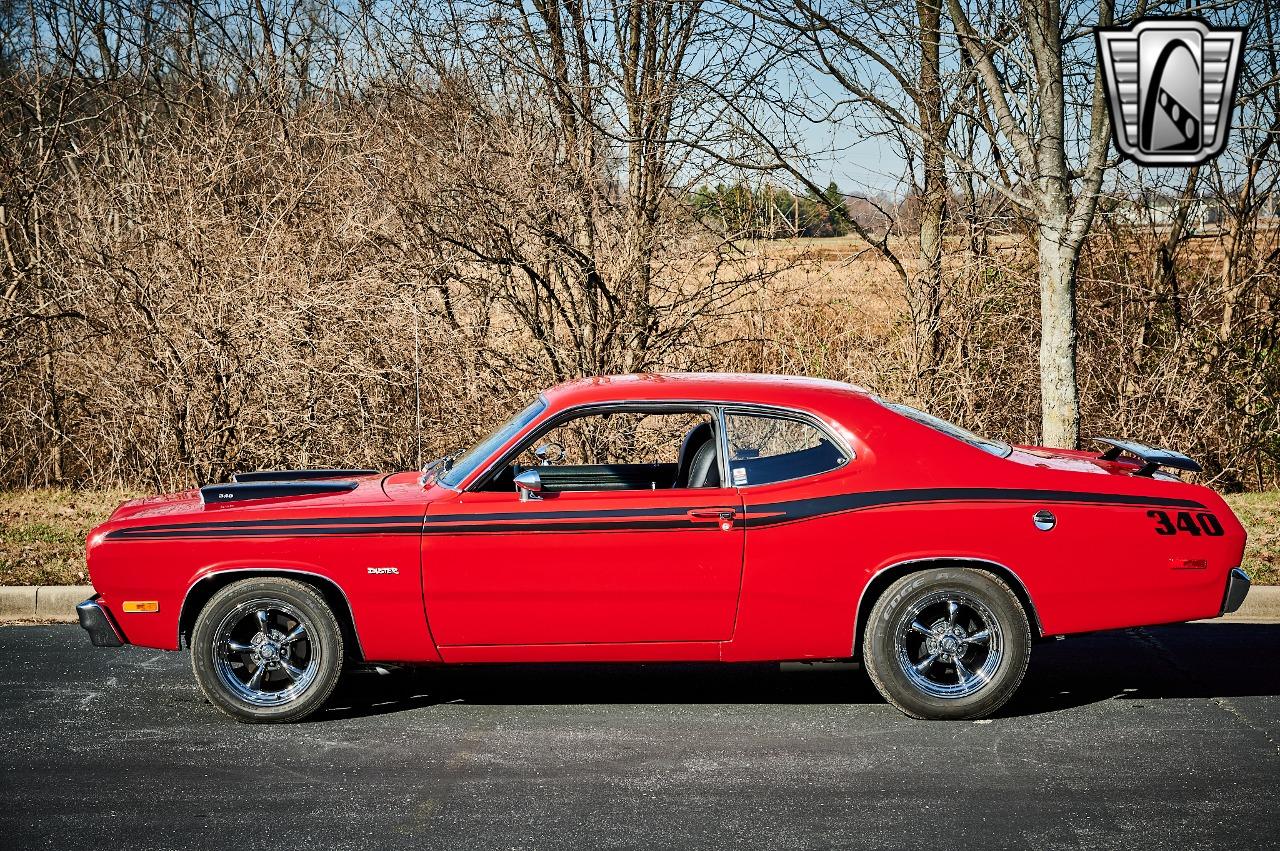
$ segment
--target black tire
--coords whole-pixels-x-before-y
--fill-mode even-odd
[[[325,703],[338,683],[343,667],[343,639],[339,623],[321,595],[313,587],[293,580],[270,577],[240,580],[218,591],[198,614],[190,641],[193,673],[203,693],[218,710],[240,721],[253,723],[294,721],[313,713]]]
[[[1029,662],[1031,635],[1025,611],[1007,584],[989,572],[966,568],[929,569],[904,576],[888,587],[873,605],[863,635],[863,661],[871,681],[887,701],[909,716],[922,719],[972,719],[988,716],[1004,705],[1020,685]]]

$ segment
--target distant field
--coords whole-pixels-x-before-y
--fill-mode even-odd
[[[83,490],[43,489],[18,491],[0,491],[0,585],[33,585],[88,584],[84,556],[84,539],[90,529],[107,518],[117,504],[138,494],[122,490]],[[1245,565],[1257,584],[1280,584],[1280,492],[1239,494],[1226,498],[1250,532]]]

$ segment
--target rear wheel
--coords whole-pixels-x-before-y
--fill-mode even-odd
[[[995,712],[1015,693],[1028,665],[1031,639],[1028,621],[1019,601],[1005,583],[988,572],[964,568],[943,568],[912,573],[894,582],[874,603],[864,634],[863,657],[870,678],[885,699],[910,716],[931,719],[976,719]]]
[[[200,612],[191,636],[192,668],[202,691],[215,707],[238,720],[253,722],[280,722],[300,719],[321,707],[336,686],[342,671],[343,643],[339,624],[321,595],[308,585],[280,578],[263,578],[238,581],[217,592]]]

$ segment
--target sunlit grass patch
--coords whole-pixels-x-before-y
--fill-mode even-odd
[[[0,585],[39,585],[84,584],[88,582],[84,554],[84,539],[92,528],[105,520],[119,503],[137,494],[123,490],[30,489],[0,492]]]
[[[1280,584],[1280,490],[1267,492],[1238,494],[1225,497],[1248,531],[1249,538],[1246,550],[1244,567],[1250,574],[1255,584]]]

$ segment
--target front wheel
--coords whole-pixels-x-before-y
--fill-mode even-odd
[[[238,581],[218,591],[201,610],[192,633],[191,646],[193,673],[204,694],[217,709],[243,722],[280,722],[300,719],[321,707],[336,686],[342,670],[343,642],[339,624],[321,595],[313,587],[294,581],[274,577]]]
[[[1006,584],[988,572],[964,568],[943,568],[912,573],[894,582],[877,600],[870,613],[863,640],[864,664],[873,683],[886,700],[911,717],[931,719],[972,719],[995,713],[1012,695],[1021,682],[1029,660],[1031,639],[1028,620],[1017,598]]]

